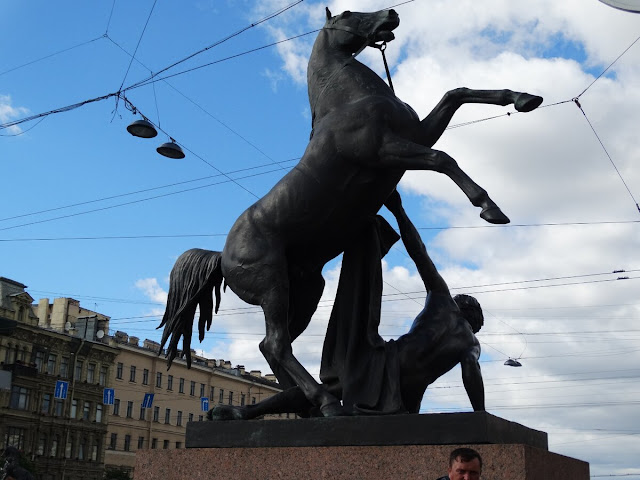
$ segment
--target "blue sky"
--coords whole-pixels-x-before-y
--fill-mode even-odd
[[[447,131],[436,147],[449,153],[501,205],[516,227],[488,228],[452,181],[430,172],[407,173],[399,186],[407,208],[453,292],[474,293],[483,305],[486,321],[480,335],[489,412],[549,433],[551,450],[590,461],[592,475],[640,475],[634,460],[640,453],[640,420],[637,413],[640,348],[638,279],[640,152],[637,136],[640,68],[640,16],[615,10],[595,0],[484,1],[416,0],[396,7],[402,22],[387,50],[396,93],[424,117],[447,90],[461,86],[529,91],[545,97],[544,107],[530,114],[504,115],[511,107],[463,106],[451,124],[498,117]],[[34,298],[70,296],[112,318],[111,329],[156,340],[171,267],[178,255],[193,246],[220,251],[234,219],[273,185],[304,151],[311,127],[304,72],[314,34],[225,60],[230,57],[322,27],[325,3],[306,1],[166,71],[161,77],[205,66],[125,93],[128,100],[185,148],[186,159],[171,161],[154,150],[168,135],[145,141],[128,135],[125,127],[137,117],[112,98],[1,130],[2,211],[0,215],[0,275],[22,282]],[[1,2],[0,14],[0,124],[103,96],[137,82],[292,4],[287,1],[109,2]],[[227,293],[211,332],[197,350],[254,369],[269,370],[256,347],[264,331],[262,315]],[[382,333],[389,338],[404,333],[424,301],[421,283],[400,245],[386,259]],[[339,261],[326,267],[326,293],[307,334],[294,343],[294,351],[312,373],[317,373],[322,339],[337,280]],[[469,410],[457,369],[436,383],[424,398],[423,411]],[[330,2],[331,11],[369,11],[390,6],[385,1]],[[379,52],[366,50],[359,58],[384,76]],[[502,366],[507,357],[520,357],[524,367],[517,370]],[[607,74],[590,85],[622,52]],[[583,92],[580,111],[571,100]]]

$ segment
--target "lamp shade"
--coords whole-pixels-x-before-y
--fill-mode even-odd
[[[601,2],[606,4],[612,7],[622,10],[635,13],[640,13],[640,0],[600,0]]]
[[[185,154],[179,145],[172,141],[170,142],[164,143],[157,148],[157,152],[162,155],[166,157],[176,159],[180,159],[185,158]]]
[[[136,120],[127,127],[128,132],[132,135],[142,138],[152,138],[156,136],[157,132],[154,126],[150,122],[145,119]]]
[[[509,358],[507,361],[505,361],[504,365],[508,366],[517,367],[521,367],[522,365],[518,360]]]

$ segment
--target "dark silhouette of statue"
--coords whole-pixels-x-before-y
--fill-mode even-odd
[[[27,470],[19,465],[20,453],[18,449],[12,446],[7,446],[4,451],[5,462],[1,471],[2,476],[0,476],[0,480],[34,480],[33,475]]]
[[[377,331],[381,298],[382,280],[379,258],[373,262],[367,250],[385,253],[394,241],[394,233],[384,219],[378,217],[371,227],[373,235],[365,235],[360,242],[345,251],[336,301],[330,320],[321,369],[321,377],[328,390],[342,401],[346,414],[378,414],[418,413],[424,393],[430,384],[457,365],[461,365],[463,382],[473,409],[477,411],[485,410],[483,381],[478,361],[481,353],[480,345],[475,335],[483,324],[482,310],[476,299],[467,295],[457,295],[452,298],[448,286],[435,267],[417,231],[402,208],[399,194],[394,191],[385,204],[397,219],[403,242],[410,256],[414,261],[427,291],[425,307],[415,319],[408,333],[395,340],[383,341]],[[267,414],[292,412],[305,416],[318,414],[299,388],[295,387],[254,405],[244,406],[218,405],[211,410],[208,418],[217,420],[250,419]],[[366,270],[369,275],[355,278],[351,272]]]
[[[368,13],[345,12],[334,17],[327,9],[327,20],[315,42],[308,65],[308,89],[313,120],[311,139],[301,161],[263,197],[241,214],[231,229],[222,253],[196,249],[183,253],[172,269],[167,307],[160,327],[165,326],[161,343],[167,346],[169,366],[177,354],[179,339],[184,338],[182,352],[190,366],[190,345],[195,311],[200,306],[199,332],[201,341],[212,320],[212,290],[216,292],[216,311],[219,304],[221,285],[223,281],[245,302],[262,307],[265,316],[266,334],[260,345],[260,349],[283,388],[299,387],[305,398],[326,416],[344,414],[343,406],[331,389],[317,382],[293,355],[291,343],[306,329],[315,311],[324,287],[322,268],[329,261],[364,239],[370,243],[378,237],[369,233],[376,222],[376,215],[407,170],[434,170],[448,175],[481,211],[480,216],[490,223],[508,223],[508,219],[483,189],[464,173],[448,154],[431,148],[445,130],[456,110],[465,103],[514,104],[517,111],[527,112],[540,105],[542,98],[508,90],[474,90],[462,88],[448,92],[430,114],[421,121],[413,109],[399,99],[380,77],[356,59],[354,54],[378,41],[391,41],[400,19],[394,9]],[[380,261],[380,253],[373,250],[368,260]],[[348,270],[354,278],[365,278],[366,273]]]

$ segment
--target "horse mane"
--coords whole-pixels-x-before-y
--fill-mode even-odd
[[[215,290],[215,312],[217,313],[220,303],[220,288],[223,278],[220,266],[221,252],[211,251],[200,249],[192,249],[183,253],[177,260],[170,274],[170,285],[165,312],[161,323],[157,328],[165,326],[161,342],[161,351],[170,336],[172,337],[167,348],[168,369],[178,353],[178,342],[183,335],[183,347],[180,357],[186,357],[187,367],[191,367],[191,348],[190,348],[194,317],[198,306],[200,311],[199,324],[199,340],[203,341],[205,323],[208,331],[212,323],[213,303],[212,295]]]

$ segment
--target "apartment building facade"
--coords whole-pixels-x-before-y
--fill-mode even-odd
[[[246,372],[243,366],[232,367],[229,361],[207,359],[192,352],[193,362],[189,370],[184,360],[175,359],[170,370],[157,342],[145,338],[141,345],[139,339],[122,332],[108,335],[110,317],[81,307],[79,301],[69,298],[41,299],[36,304],[22,283],[0,276],[0,451],[11,444],[28,455],[37,468],[37,480],[102,480],[106,468],[118,468],[133,472],[136,451],[142,449],[165,449],[184,448],[187,421],[205,421],[207,409],[218,403],[244,405],[256,403],[281,391],[273,375],[262,376],[260,371]],[[147,408],[142,407],[147,398]]]
[[[26,291],[26,285],[0,276],[0,322],[7,326],[0,335],[0,449],[11,444],[28,455],[37,468],[37,478],[43,480],[98,480],[104,477],[104,442],[107,426],[102,393],[109,378],[109,371],[117,356],[118,349],[108,345],[99,328],[108,328],[108,317],[81,308],[74,299],[56,299],[55,305],[49,305],[48,300],[39,303],[40,309],[32,305],[33,299]],[[82,336],[75,333],[82,326]],[[60,326],[59,331],[51,324]]]
[[[121,331],[113,337],[120,350],[109,384],[114,387],[114,404],[109,407],[109,414],[105,463],[106,467],[123,467],[132,470],[135,464],[135,451],[142,449],[169,449],[184,448],[186,424],[191,421],[205,421],[207,410],[219,403],[241,405],[254,404],[281,391],[273,376],[263,377],[259,371],[246,372],[243,366],[232,367],[229,361],[208,359],[197,355],[192,351],[192,364],[190,370],[183,359],[175,359],[169,371],[159,344],[147,339],[142,342],[136,337],[130,337]],[[142,406],[146,396],[148,406]]]

